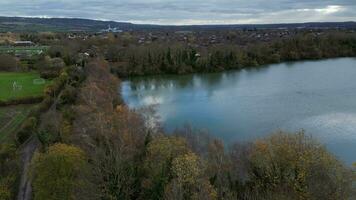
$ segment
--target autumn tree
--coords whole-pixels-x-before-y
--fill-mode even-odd
[[[181,155],[175,158],[172,163],[172,179],[166,187],[165,192],[165,198],[168,199],[182,200],[197,199],[207,199],[205,200],[213,199],[217,199],[217,194],[214,188],[210,183],[207,177],[204,176],[204,168],[199,157],[193,153],[186,153],[188,154]]]
[[[210,175],[210,180],[213,185],[217,190],[219,198],[220,199],[232,199],[236,198],[233,193],[228,186],[229,186],[231,181],[232,165],[229,157],[225,152],[225,148],[222,141],[217,140],[213,140],[209,145],[208,151],[207,166],[207,174]]]
[[[47,200],[78,199],[77,197],[82,194],[81,188],[86,184],[83,177],[87,171],[86,166],[87,165],[85,153],[80,149],[71,145],[61,144],[56,144],[48,148],[48,152],[42,153],[37,153],[34,157],[32,161],[33,188],[34,192],[34,200]]]
[[[181,138],[160,136],[157,138],[153,139],[153,141],[149,143],[147,149],[146,158],[144,162],[145,176],[143,182],[144,196],[154,199],[160,198],[163,196],[166,185],[170,182],[171,177],[172,173],[171,168],[173,159],[182,154],[188,153],[189,150],[187,149],[186,142]]]
[[[311,137],[306,135],[302,132],[295,134],[290,134],[279,132],[263,140],[257,140],[254,145],[249,157],[251,163],[250,174],[254,187],[257,193],[272,196],[273,198],[306,199],[347,199],[351,189],[351,178],[350,171],[321,145]]]
[[[117,93],[117,89],[119,82],[110,72],[107,63],[99,60],[95,60],[88,64],[86,68],[86,73],[87,77],[79,91],[78,96],[73,123],[73,132],[68,141],[78,145],[85,151],[91,160],[92,173],[96,178],[93,183],[97,184],[97,189],[100,190],[99,196],[103,199],[135,199],[139,194],[142,162],[142,157],[144,146],[144,141],[146,130],[140,115],[130,111],[125,105],[121,105],[121,101]]]

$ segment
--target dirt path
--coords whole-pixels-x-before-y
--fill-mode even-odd
[[[31,180],[29,176],[29,171],[31,160],[33,156],[34,153],[40,144],[37,138],[38,137],[33,137],[30,139],[24,144],[23,145],[21,153],[21,160],[23,168],[22,167],[21,177],[18,195],[17,200],[31,200],[32,198],[32,191]]]

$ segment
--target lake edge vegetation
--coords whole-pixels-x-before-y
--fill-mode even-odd
[[[207,73],[212,72],[220,72],[226,70],[232,70],[250,68],[254,68],[262,66],[284,62],[321,59],[343,57],[356,57],[356,34],[330,33],[318,36],[305,34],[296,36],[295,37],[268,42],[261,42],[244,45],[224,44],[216,44],[205,47],[189,44],[183,45],[180,43],[170,45],[150,43],[146,45],[128,47],[123,53],[111,46],[107,49],[106,59],[111,61],[112,71],[120,77],[126,77],[150,75],[167,74]]]

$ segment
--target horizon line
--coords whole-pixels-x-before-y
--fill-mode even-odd
[[[71,19],[86,20],[99,21],[104,22],[125,23],[136,25],[141,25],[162,26],[223,26],[244,25],[278,25],[299,24],[307,24],[316,23],[314,24],[321,23],[356,23],[356,21],[313,21],[299,22],[279,23],[230,23],[224,24],[226,23],[214,24],[208,24],[210,23],[204,24],[206,23],[200,24],[171,24],[141,23],[135,23],[133,19],[133,21],[121,21],[106,19],[94,19],[88,18],[74,17],[58,16],[60,17],[40,16],[1,16],[0,14],[0,17],[5,18],[21,18],[42,19]]]

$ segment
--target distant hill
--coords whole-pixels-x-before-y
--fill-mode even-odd
[[[34,18],[12,17],[0,17],[0,32],[19,32],[28,31],[32,32],[45,31],[52,31],[59,32],[64,31],[68,32],[75,31],[90,31],[88,32],[97,31],[106,28],[110,25],[113,26],[118,26],[123,29],[130,29],[134,24],[126,23],[115,22],[92,20],[84,19],[62,18]]]
[[[38,32],[43,31],[66,32],[79,32],[77,31],[96,32],[105,29],[110,25],[112,27],[117,27],[122,30],[126,31],[131,30],[172,30],[176,31],[183,30],[216,30],[239,29],[271,29],[294,28],[343,28],[356,29],[356,22],[331,22],[309,23],[278,24],[260,24],[238,25],[211,25],[177,26],[167,26],[138,24],[110,21],[106,21],[71,18],[35,18],[13,17],[0,17],[0,32]]]

